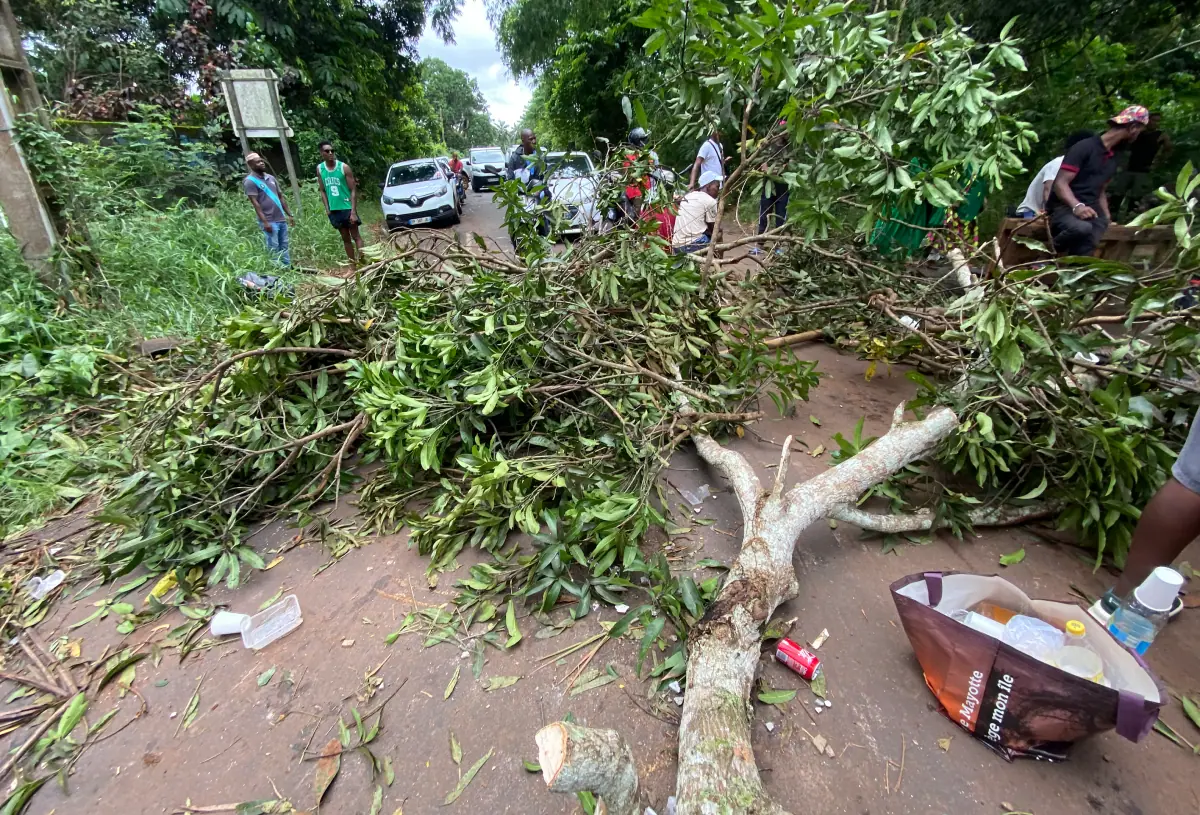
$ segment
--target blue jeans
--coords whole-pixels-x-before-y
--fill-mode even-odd
[[[673,252],[675,255],[690,254],[698,251],[706,246],[711,242],[708,235],[702,235],[698,238],[687,245],[673,247]]]
[[[785,188],[772,195],[763,194],[760,198],[760,212],[758,226],[758,234],[762,234],[767,231],[768,217],[772,211],[775,215],[775,227],[781,226],[786,220],[787,210],[789,199],[789,191]]]
[[[263,226],[263,231],[267,248],[282,266],[287,267],[291,265],[288,241],[288,226],[286,221],[271,222],[271,232]]]

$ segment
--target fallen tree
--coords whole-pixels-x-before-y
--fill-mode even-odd
[[[760,657],[764,629],[778,605],[799,593],[792,558],[797,539],[808,526],[855,502],[862,493],[929,452],[959,425],[951,410],[938,409],[919,421],[902,422],[903,404],[897,410],[890,431],[856,457],[789,490],[786,483],[792,438],[785,441],[774,483],[768,492],[744,457],[703,434],[692,435],[698,453],[727,481],[738,501],[744,521],[742,546],[718,595],[689,634],[687,686],[680,725],[676,797],[678,815],[725,812],[782,813],[786,810],[766,797],[751,747],[751,691]],[[605,801],[609,815],[640,815],[636,774],[631,777],[627,750],[614,745],[614,735],[556,722],[538,734],[541,766],[549,788],[558,792],[592,791]]]

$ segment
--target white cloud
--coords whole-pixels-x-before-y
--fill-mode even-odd
[[[507,70],[496,47],[495,38],[488,22],[483,0],[467,0],[454,24],[455,45],[446,45],[432,29],[427,29],[418,42],[417,46],[420,57],[438,57],[453,67],[465,71],[476,79],[493,117],[510,125],[517,124],[532,94],[532,88],[527,84],[514,81]]]

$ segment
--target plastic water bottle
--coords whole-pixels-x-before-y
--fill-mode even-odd
[[[1129,597],[1122,599],[1109,623],[1108,630],[1126,648],[1140,655],[1144,654],[1167,621],[1170,609],[1183,584],[1183,575],[1168,567],[1157,567]]]
[[[1004,627],[1002,641],[1011,646],[1044,662],[1052,664],[1054,656],[1063,646],[1063,633],[1049,623],[1036,618],[1024,615],[1014,615]]]
[[[1104,662],[1091,646],[1086,635],[1086,626],[1080,620],[1069,620],[1065,627],[1065,644],[1054,656],[1054,664],[1068,673],[1107,686]]]

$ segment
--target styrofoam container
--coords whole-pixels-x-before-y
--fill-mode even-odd
[[[302,616],[298,598],[294,595],[289,595],[263,611],[243,621],[240,634],[245,648],[259,650],[292,631],[302,623]]]

